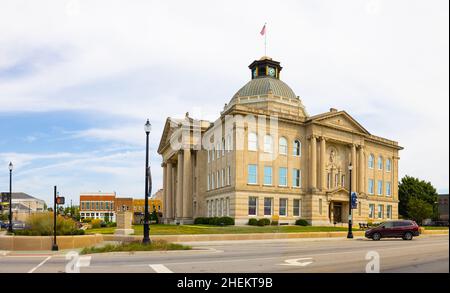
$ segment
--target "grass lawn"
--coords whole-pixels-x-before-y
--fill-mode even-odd
[[[155,224],[150,226],[150,235],[172,235],[195,234],[234,234],[257,233],[284,233],[307,232],[318,232],[341,231],[347,231],[347,227],[328,227],[306,226],[266,226],[262,227],[256,226],[227,226],[223,227],[203,225],[179,225],[181,226],[171,225]],[[101,228],[97,229],[92,229],[86,230],[86,234],[113,234],[116,228]],[[134,225],[135,235],[143,235],[143,225]],[[353,229],[357,231],[358,229]]]
[[[157,251],[180,250],[190,250],[191,248],[190,246],[182,245],[178,244],[168,243],[164,241],[153,241],[148,245],[144,245],[139,242],[117,244],[117,245],[110,244],[100,247],[87,247],[82,250],[80,254],[104,253],[107,252],[121,252],[144,251]]]
[[[440,226],[420,226],[422,227],[426,230],[448,230],[449,228],[450,227]]]

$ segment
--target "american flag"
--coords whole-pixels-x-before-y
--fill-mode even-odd
[[[260,33],[263,37],[266,33],[266,25],[265,23]]]

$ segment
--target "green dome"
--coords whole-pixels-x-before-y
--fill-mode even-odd
[[[280,80],[272,77],[259,77],[251,80],[243,87],[237,92],[235,96],[240,96],[242,97],[247,96],[251,96],[268,95],[270,91],[274,95],[289,98],[297,98],[297,97],[291,88],[287,84]]]

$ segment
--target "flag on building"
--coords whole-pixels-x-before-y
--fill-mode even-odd
[[[266,25],[265,23],[260,33],[263,37],[266,33]]]

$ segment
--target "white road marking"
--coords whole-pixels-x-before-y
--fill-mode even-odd
[[[149,266],[157,273],[173,273],[172,271],[167,268],[167,267],[162,264],[150,264]]]
[[[313,263],[312,258],[298,258],[296,259],[291,259],[285,260],[285,263],[279,265],[297,266],[299,266],[303,267],[308,265],[312,263]],[[306,261],[304,260],[312,260],[310,261]],[[301,261],[305,261],[305,262],[299,262]]]
[[[35,267],[31,269],[28,273],[32,273],[46,262],[52,257],[50,256],[47,257],[47,258],[40,263]]]

